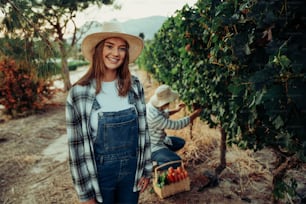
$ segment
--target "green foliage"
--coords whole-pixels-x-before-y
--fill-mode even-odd
[[[156,185],[160,188],[162,188],[166,185],[168,184],[167,175],[167,171],[163,171],[165,172],[160,173],[158,176]]]
[[[25,39],[17,38],[10,38],[6,36],[0,39],[0,52],[2,56],[6,56],[12,58],[16,61],[25,62],[28,64],[31,64],[30,68],[36,68],[36,72],[40,78],[48,78],[53,75],[59,73],[60,67],[54,62],[50,60],[52,57],[57,56],[57,53],[50,49],[44,42],[37,40],[35,42],[30,38]]]
[[[72,61],[68,63],[69,70],[72,71],[76,70],[77,68],[81,66],[87,65],[90,64],[86,61]]]
[[[152,41],[145,41],[145,43],[143,51],[139,57],[137,58],[136,62],[140,68],[142,68],[151,73],[154,73],[155,70],[154,70],[152,62],[154,61],[152,60],[147,60],[149,59],[153,59],[153,54],[149,49],[152,45]]]
[[[76,26],[74,20],[73,22],[75,16],[78,11],[81,11],[87,8],[92,4],[96,4],[100,6],[103,4],[109,4],[113,3],[113,0],[102,1],[100,0],[77,0],[79,1],[71,0],[64,0],[66,1],[58,0],[53,1],[45,0],[36,1],[28,0],[22,0],[20,1],[6,1],[0,4],[3,9],[2,11],[6,14],[1,27],[2,31],[5,31],[10,34],[15,35],[22,37],[30,37],[26,35],[31,35],[31,37],[40,38],[46,41],[47,45],[49,43],[50,37],[54,38],[55,40],[59,40],[63,43],[65,32],[69,25]],[[76,42],[75,35],[72,40],[72,44]],[[76,27],[74,27],[75,30],[76,32]]]
[[[49,61],[45,61],[37,63],[37,71],[38,77],[43,78],[50,77],[61,73],[60,66],[59,64],[51,60],[47,60]]]
[[[306,102],[306,48],[306,38],[305,11],[306,1],[302,0],[289,1],[285,0],[258,1],[248,0],[229,0],[225,1],[209,0],[199,0],[194,7],[186,6],[166,21],[144,53],[147,57],[143,66],[153,73],[156,79],[163,83],[169,84],[180,93],[181,98],[190,108],[194,104],[200,105],[203,109],[201,119],[206,121],[212,126],[220,125],[227,135],[227,144],[236,144],[242,148],[247,148],[258,150],[266,146],[273,148],[285,156],[296,156],[300,162],[306,162]],[[277,200],[283,198],[284,192],[293,194],[296,185],[288,185],[280,179],[274,186],[274,195]],[[217,118],[212,121],[211,116],[215,116]]]
[[[306,2],[301,0],[292,2],[277,0],[270,1],[230,0],[222,2],[218,1],[199,0],[194,7],[186,6],[165,22],[143,55],[151,58],[145,58],[145,66],[160,82],[169,84],[179,92],[183,101],[191,107],[194,103],[201,105],[205,109],[200,117],[212,126],[220,124],[227,134],[229,144],[237,143],[242,148],[260,149],[265,146],[271,146],[288,154],[297,154],[301,160],[305,162],[306,150],[305,152],[306,140],[304,134],[306,130],[306,106],[304,102],[306,94],[305,70],[306,38],[303,34],[306,30],[303,15],[303,8]],[[212,120],[211,115],[217,116],[217,120]]]
[[[56,75],[61,74],[61,64],[60,60],[58,61],[56,61],[51,59],[47,61],[42,63],[39,63],[38,66],[38,75],[39,77],[52,76]],[[68,67],[69,71],[74,71],[78,68],[85,65],[86,65],[90,64],[86,61],[73,60],[68,62]]]
[[[295,189],[297,188],[297,182],[295,180],[291,179],[289,179],[291,180],[287,183],[280,180],[276,182],[276,186],[274,190],[274,194],[277,199],[284,199],[286,194],[284,193],[289,193],[287,194],[291,197],[297,196],[296,195]]]

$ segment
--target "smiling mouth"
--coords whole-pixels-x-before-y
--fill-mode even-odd
[[[111,62],[114,63],[118,63],[119,61],[119,59],[117,58],[108,57],[107,59]]]

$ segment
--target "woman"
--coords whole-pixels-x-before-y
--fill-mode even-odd
[[[165,130],[166,129],[171,129],[176,130],[181,129],[192,123],[195,118],[199,116],[201,109],[197,109],[189,116],[184,117],[178,120],[172,120],[168,117],[180,111],[185,105],[180,103],[177,108],[169,111],[169,106],[171,102],[175,101],[178,97],[178,93],[174,91],[167,85],[161,85],[156,89],[154,94],[147,105],[147,119],[149,127],[151,142],[152,160],[157,162],[158,165],[172,161],[182,160],[175,152],[179,150],[184,147],[185,143],[184,139],[174,136],[167,136]]]
[[[152,171],[150,144],[146,119],[146,113],[143,88],[137,77],[131,75],[128,65],[134,61],[140,54],[143,48],[143,41],[139,37],[124,33],[119,23],[111,22],[104,24],[101,32],[88,35],[82,42],[82,52],[84,56],[90,63],[89,71],[72,87],[68,95],[66,106],[66,115],[70,168],[73,182],[81,203],[87,204],[98,203],[138,203],[139,191],[143,192],[148,186]]]

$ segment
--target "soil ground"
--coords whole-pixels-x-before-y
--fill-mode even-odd
[[[67,142],[65,124],[65,105],[66,94],[59,91],[43,112],[19,119],[11,119],[2,114],[0,126],[0,203],[7,204],[70,204],[79,203],[71,181],[67,157]],[[255,153],[251,151],[242,151],[235,147],[227,148],[227,166],[220,175],[218,185],[214,187],[210,186],[203,188],[207,182],[204,172],[213,172],[219,162],[219,154],[220,132],[216,129],[211,129],[203,122],[197,119],[194,124],[179,131],[168,131],[169,134],[174,134],[186,139],[186,146],[179,153],[183,159],[191,180],[190,191],[177,194],[168,198],[160,199],[153,190],[151,183],[147,190],[140,195],[140,204],[160,203],[167,204],[201,204],[252,203],[257,204],[271,203],[272,193],[272,171],[275,167],[276,158],[273,152],[267,148]],[[158,84],[145,72],[132,66],[133,71],[141,80],[145,88],[146,100],[151,96]],[[298,188],[304,190],[306,183],[306,165],[288,172],[298,181]],[[71,72],[73,80],[77,79],[79,75],[83,73],[84,69]],[[289,196],[286,196],[287,203],[302,203]],[[174,119],[188,114],[188,109],[177,114]]]

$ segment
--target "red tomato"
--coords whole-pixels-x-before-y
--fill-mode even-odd
[[[173,171],[172,175],[174,179],[174,183],[175,182],[179,181],[177,174],[174,172]]]
[[[176,171],[179,173],[181,173],[183,171],[182,167],[177,167]]]
[[[168,171],[169,173],[173,173],[174,172],[174,168],[172,166],[168,168]]]
[[[169,182],[169,183],[173,183],[174,181],[174,179],[172,175],[170,174],[172,173],[168,173],[167,178]]]

